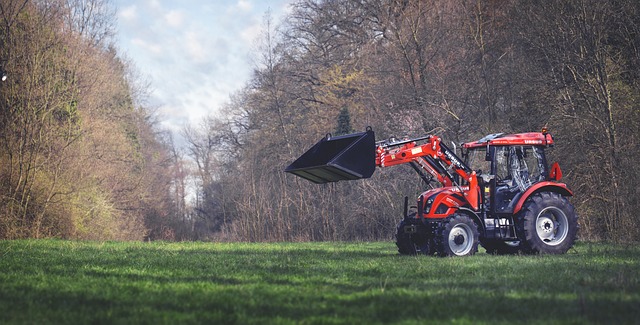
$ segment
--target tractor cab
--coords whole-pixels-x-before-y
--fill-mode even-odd
[[[515,207],[515,203],[530,187],[541,182],[549,180],[549,170],[545,154],[545,147],[553,146],[553,139],[549,133],[526,133],[510,135],[498,134],[492,134],[478,141],[463,144],[465,161],[476,173],[479,177],[479,181],[482,189],[485,209],[489,214],[512,214]]]

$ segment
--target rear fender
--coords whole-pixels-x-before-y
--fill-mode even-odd
[[[573,196],[572,191],[568,189],[567,185],[563,183],[559,183],[546,181],[543,181],[535,184],[527,189],[520,197],[517,202],[513,210],[514,215],[518,213],[522,208],[527,199],[532,195],[539,192],[555,192],[560,194],[564,196]]]

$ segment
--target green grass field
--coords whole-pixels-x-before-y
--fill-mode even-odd
[[[87,242],[48,240],[21,241],[0,241],[0,323],[60,324],[125,323],[289,324],[363,324],[386,323],[413,324],[437,323],[544,324],[631,324],[640,322],[640,247],[581,243],[564,256],[493,256],[482,253],[466,258],[447,258],[398,256],[393,243],[151,243]]]

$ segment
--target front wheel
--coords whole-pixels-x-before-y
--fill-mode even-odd
[[[551,192],[542,192],[533,195],[527,202],[520,213],[521,225],[520,229],[521,233],[519,237],[524,238],[524,245],[526,249],[532,253],[553,254],[562,254],[568,251],[573,245],[576,239],[578,226],[577,221],[577,217],[573,207],[566,198],[557,193]]]
[[[433,251],[432,250],[433,246],[432,241],[425,230],[419,227],[413,229],[419,230],[413,233],[405,232],[405,227],[411,224],[403,220],[397,225],[396,234],[396,245],[398,248],[398,252],[403,255],[418,255],[416,254],[432,255]]]
[[[448,218],[441,224],[438,239],[438,255],[443,256],[469,256],[475,254],[478,248],[479,235],[478,228],[474,221],[466,215],[460,214],[455,214]]]

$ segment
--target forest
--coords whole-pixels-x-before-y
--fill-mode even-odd
[[[0,69],[9,77],[0,83],[0,238],[59,238],[107,240],[308,241],[390,240],[402,215],[403,196],[416,197],[427,185],[405,166],[376,170],[372,179],[317,185],[283,172],[284,168],[327,133],[340,134],[374,128],[378,139],[433,134],[458,144],[479,139],[488,134],[539,131],[545,126],[556,139],[550,160],[561,163],[565,181],[576,195],[570,199],[579,214],[580,240],[637,242],[640,238],[640,203],[635,189],[640,180],[636,167],[640,138],[640,2],[631,0],[295,0],[283,21],[274,21],[268,12],[253,54],[254,72],[244,87],[233,94],[219,113],[183,130],[186,146],[177,146],[171,134],[160,128],[153,110],[145,105],[147,87],[114,43],[115,6],[108,0],[0,0]]]

